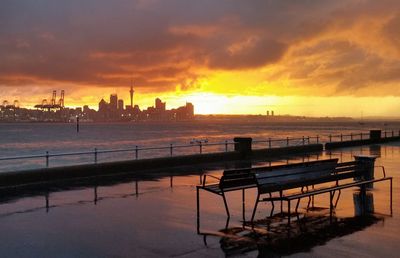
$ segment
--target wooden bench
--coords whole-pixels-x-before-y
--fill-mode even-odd
[[[341,163],[337,163],[337,159],[332,159],[313,162],[307,162],[301,167],[284,167],[274,166],[255,174],[257,188],[258,192],[251,220],[253,223],[257,207],[259,202],[272,202],[271,217],[274,209],[274,201],[281,201],[281,212],[283,211],[282,202],[287,200],[288,214],[288,223],[290,223],[291,213],[291,201],[297,200],[296,209],[296,215],[298,208],[301,198],[309,197],[308,208],[313,196],[326,193],[330,193],[330,214],[332,217],[332,210],[337,204],[342,189],[358,186],[364,193],[366,190],[366,186],[371,183],[387,180],[390,180],[390,203],[392,203],[392,177],[387,177],[384,168],[382,167],[383,177],[376,179],[367,179],[365,176],[366,168],[363,164],[356,161]],[[332,203],[337,190],[339,194],[335,204]],[[292,190],[294,189],[301,189],[296,192],[288,192],[285,190]],[[272,193],[279,193],[279,196],[272,197]],[[351,182],[344,181],[351,179]],[[264,197],[267,193],[268,197]]]
[[[197,224],[199,230],[200,218],[200,189],[204,190],[222,197],[224,205],[228,217],[227,224],[229,221],[230,213],[226,198],[225,193],[235,191],[242,191],[242,209],[243,221],[245,221],[245,190],[248,189],[257,187],[256,174],[267,172],[269,173],[276,170],[281,171],[287,169],[295,171],[296,170],[301,170],[309,166],[317,167],[317,165],[321,165],[320,170],[327,163],[336,165],[338,159],[334,159],[330,161],[314,161],[308,162],[274,166],[266,166],[251,168],[247,168],[224,170],[223,174],[221,178],[210,175],[204,175],[202,181],[201,185],[196,186],[197,202]],[[219,181],[216,183],[206,184],[209,177]]]
[[[230,214],[225,195],[226,191],[227,192],[242,190],[242,197],[243,213],[244,215],[245,203],[245,190],[251,188],[256,188],[256,181],[253,172],[249,169],[236,169],[234,170],[225,170],[221,178],[216,177],[211,175],[204,175],[201,185],[196,186],[197,200],[197,213],[198,224],[199,226],[200,208],[199,190],[201,189],[218,195],[222,197],[227,215],[229,220]],[[218,183],[207,184],[207,177],[213,178],[218,180]]]

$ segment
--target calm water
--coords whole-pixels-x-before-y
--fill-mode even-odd
[[[253,137],[254,140],[281,139],[288,137],[319,136],[321,141],[327,141],[329,134],[345,134],[366,132],[370,129],[376,128],[380,129],[393,130],[398,134],[400,125],[395,123],[385,124],[379,122],[360,125],[357,121],[349,123],[286,123],[234,122],[217,122],[196,121],[189,123],[151,123],[129,124],[81,124],[80,133],[76,133],[75,124],[0,124],[0,157],[32,155],[44,155],[48,150],[50,154],[73,152],[92,151],[96,148],[100,150],[135,148],[135,146],[144,147],[167,147],[171,145],[190,145],[191,139],[207,139],[211,143],[232,141],[234,137],[241,136]],[[45,166],[45,158],[37,158],[14,161],[2,161],[0,165],[0,171],[36,168]],[[92,154],[74,156],[50,158],[50,166],[58,166],[63,165],[95,162]],[[131,159],[135,157],[134,151],[129,152],[101,154],[98,155],[98,162],[102,162],[125,159]],[[139,151],[139,158],[170,156],[169,148],[161,150]],[[174,148],[173,155],[185,155],[199,152],[199,146],[182,148]],[[225,151],[225,145],[218,146],[203,146],[203,152]],[[267,148],[267,143],[254,144],[255,148]],[[287,144],[283,141],[274,143],[273,146]],[[233,150],[233,145],[228,145],[229,150]],[[301,144],[300,140],[290,144]],[[310,141],[315,142],[316,138]]]
[[[337,157],[344,161],[352,160],[352,156],[358,154],[372,154],[380,156],[376,164],[385,166],[388,174],[394,177],[394,189],[393,216],[390,215],[389,202],[389,183],[377,183],[368,196],[375,216],[362,219],[354,216],[358,213],[357,204],[357,189],[348,189],[343,191],[336,211],[336,218],[341,221],[332,228],[327,221],[327,196],[316,197],[315,201],[320,210],[306,213],[308,221],[305,228],[300,229],[294,220],[292,229],[288,232],[280,228],[278,217],[269,225],[268,220],[264,220],[270,211],[270,204],[261,205],[256,215],[258,222],[254,230],[249,227],[242,228],[241,199],[240,193],[230,193],[227,197],[233,215],[226,231],[225,229],[226,217],[220,197],[205,192],[201,193],[201,235],[196,232],[196,202],[195,185],[199,183],[199,170],[185,171],[194,175],[168,177],[164,176],[150,179],[129,180],[111,185],[91,186],[68,190],[52,191],[47,194],[35,194],[2,201],[0,207],[0,251],[2,257],[222,257],[226,255],[256,257],[260,254],[265,256],[286,255],[297,257],[398,257],[400,237],[399,195],[400,187],[400,143],[388,144],[390,145],[357,147],[320,155],[318,158]],[[281,239],[278,244],[270,246],[257,245],[255,235],[266,238],[269,231],[274,239]],[[249,189],[246,196],[247,207],[246,214],[249,219],[256,192]],[[287,160],[277,161],[273,164],[300,161],[300,157]],[[222,169],[209,169],[208,173],[219,175]],[[304,216],[306,201],[303,201],[300,209]],[[316,154],[304,158],[312,160],[317,159]],[[304,230],[308,232],[306,237],[301,238]],[[317,231],[317,237],[311,233]],[[46,209],[46,195],[48,202]]]

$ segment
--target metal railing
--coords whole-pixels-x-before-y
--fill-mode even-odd
[[[253,141],[254,144],[259,145],[261,144],[263,148],[283,147],[296,146],[307,145],[312,144],[316,144],[320,143],[320,136],[316,136],[312,137],[306,136],[295,138],[285,137],[287,138],[281,139],[277,139],[269,138],[266,140],[257,140]]]
[[[364,133],[360,132],[362,133],[339,134],[334,135],[330,134],[326,136],[329,138],[325,141],[328,142],[341,142],[345,141],[364,140],[369,139],[370,135],[370,133]],[[398,137],[400,137],[400,130],[398,131],[390,130],[392,131],[382,131],[381,134],[381,138]]]
[[[136,145],[132,148],[119,149],[101,150],[95,147],[93,151],[72,152],[62,153],[51,153],[46,150],[44,154],[32,155],[21,156],[5,157],[0,157],[0,161],[22,160],[44,158],[45,167],[50,167],[50,158],[59,157],[90,155],[93,157],[93,163],[96,164],[98,163],[100,154],[115,153],[127,153],[131,152],[133,154],[132,157],[136,160],[140,158],[139,153],[144,151],[167,150],[167,154],[163,157],[169,156],[173,156],[176,149],[191,148],[193,149],[198,148],[198,152],[195,153],[203,154],[204,148],[212,146],[223,146],[225,152],[229,152],[229,146],[235,143],[228,141],[216,143],[211,143],[200,141],[201,142],[196,142],[189,145],[179,145],[169,144],[169,146],[149,147],[140,147]]]
[[[230,146],[234,145],[234,142],[226,140],[224,142],[210,143],[206,140],[193,140],[190,144],[186,145],[182,144],[169,144],[168,146],[150,147],[140,147],[136,144],[133,148],[101,150],[96,148],[90,151],[59,153],[51,153],[46,150],[44,154],[8,157],[0,157],[0,161],[24,160],[31,159],[39,159],[43,158],[45,167],[50,167],[50,162],[51,158],[73,156],[92,156],[94,162],[84,162],[88,164],[92,163],[97,164],[99,161],[99,155],[103,154],[118,153],[132,153],[132,157],[136,160],[142,158],[139,154],[148,151],[166,151],[165,155],[162,157],[173,156],[177,149],[186,149],[190,148],[196,152],[194,153],[202,154],[206,151],[208,153],[215,152],[215,148],[209,148],[213,146],[220,146],[219,151],[223,150],[223,151],[227,152],[231,150]],[[364,133],[356,133],[332,135],[319,135],[311,137],[307,136],[294,138],[288,137],[281,139],[270,138],[263,140],[254,140],[253,145],[254,149],[261,148],[270,148],[296,146],[323,143],[337,141],[360,140],[369,139],[369,133]],[[396,135],[395,131],[382,131],[382,138],[395,137],[400,137],[400,131],[398,131]]]

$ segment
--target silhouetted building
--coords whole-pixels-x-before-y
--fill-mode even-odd
[[[124,101],[121,99],[119,99],[118,102],[118,109],[119,111],[123,111],[124,109]]]
[[[117,94],[111,94],[110,97],[110,109],[113,110],[117,110],[118,104],[118,98]]]
[[[91,109],[90,109],[88,105],[84,105],[83,108],[83,112],[86,113],[90,112]]]
[[[98,111],[101,112],[107,112],[108,110],[108,103],[103,99],[101,99],[100,103],[99,101],[99,106]]]
[[[187,118],[189,119],[193,119],[194,117],[194,105],[192,103],[188,103],[187,101],[186,106]]]
[[[192,103],[186,103],[186,106],[178,107],[180,108],[176,109],[175,115],[175,119],[178,120],[189,120],[194,118],[194,107]]]
[[[109,117],[109,104],[103,99],[101,99],[100,103],[99,101],[98,115],[98,119],[101,120],[107,120]]]
[[[161,101],[161,99],[157,98],[155,100],[155,109],[158,111],[165,111],[166,109],[166,103]]]

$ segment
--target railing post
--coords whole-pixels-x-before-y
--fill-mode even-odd
[[[135,149],[135,158],[138,159],[138,147],[136,144]]]
[[[225,140],[225,152],[228,152],[228,142],[229,141]]]
[[[363,140],[363,133],[361,131],[360,135],[360,139]]]
[[[97,148],[95,148],[94,151],[94,163],[97,164]]]
[[[302,136],[302,142],[304,146],[305,144],[305,138],[306,137]]]
[[[46,167],[49,167],[49,153],[50,152],[46,151]]]
[[[173,146],[171,142],[170,147],[170,156],[173,156]]]
[[[330,133],[329,138],[329,142],[332,142],[332,135]]]
[[[316,138],[316,143],[319,144],[319,135],[317,135]]]
[[[289,146],[289,137],[287,137],[286,141],[287,139],[287,146]]]
[[[394,131],[392,129],[392,137],[394,137]]]
[[[342,143],[343,139],[343,134],[340,134],[340,140]]]
[[[271,138],[270,137],[268,141],[269,147],[270,149],[272,146]],[[400,134],[400,131],[399,132]]]
[[[199,145],[199,149],[201,155],[202,153],[202,143],[200,140]]]
[[[353,135],[354,134],[350,133],[350,138],[352,142],[353,139]]]

